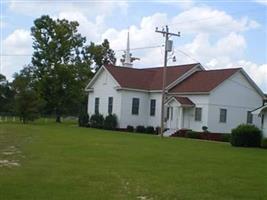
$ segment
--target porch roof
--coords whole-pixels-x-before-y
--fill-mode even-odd
[[[257,115],[261,114],[263,112],[267,112],[267,104],[266,104],[258,108],[255,108],[257,109],[250,111],[253,113],[251,114]]]
[[[173,96],[169,98],[166,103],[172,101],[172,100],[176,100],[181,106],[186,107],[193,107],[196,105],[187,97],[177,96]]]

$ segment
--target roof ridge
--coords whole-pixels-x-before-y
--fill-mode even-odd
[[[224,68],[216,69],[212,69],[201,71],[198,72],[204,72],[217,71],[230,70],[238,70],[243,68],[241,67],[236,67],[234,68]]]
[[[165,67],[163,66],[153,67],[141,68],[137,68],[127,67],[115,65],[108,65],[108,66],[121,68],[125,69],[138,70],[144,70],[157,69]],[[187,64],[175,65],[167,66],[167,68],[181,67],[186,66],[197,65],[201,63],[190,63],[192,64]]]

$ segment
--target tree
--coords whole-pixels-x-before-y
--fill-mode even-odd
[[[20,74],[15,74],[14,76],[14,80],[12,84],[13,87],[15,92],[15,111],[19,116],[22,122],[25,123],[29,121],[33,121],[35,119],[39,116],[39,112],[42,105],[42,101],[37,93],[32,86],[32,81],[28,73],[28,68],[22,70]]]
[[[99,45],[94,44],[96,43],[91,42],[89,46],[86,47],[86,52],[89,54],[91,59],[95,62],[95,70],[97,71],[102,65],[107,64],[115,64],[116,62],[115,53],[110,47],[109,41],[106,39],[104,39],[103,43]]]
[[[4,75],[0,74],[0,100],[1,104],[0,105],[3,105],[4,104],[2,104],[5,99],[6,99],[5,93],[6,83],[7,85],[6,77]],[[2,110],[2,106],[1,106],[1,110]]]
[[[34,25],[31,30],[32,35],[34,40],[33,45],[34,51],[32,60],[34,75],[37,83],[36,85],[41,96],[46,102],[44,110],[48,114],[56,113],[56,122],[60,122],[62,114],[79,112],[80,103],[84,98],[84,88],[86,83],[92,75],[91,68],[90,70],[91,61],[85,50],[84,45],[86,39],[78,33],[77,28],[79,26],[78,22],[70,22],[64,19],[62,20],[58,19],[54,20],[48,16],[42,16],[34,21]]]
[[[1,74],[0,75],[0,112],[10,113],[12,112],[13,104],[14,92],[11,87],[11,84],[7,81],[5,76]]]

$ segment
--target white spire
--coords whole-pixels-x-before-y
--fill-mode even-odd
[[[127,39],[127,45],[125,53],[125,64],[128,64],[126,65],[131,64],[132,66],[131,62],[130,47],[129,30],[128,32]]]
[[[127,40],[127,44],[126,49],[124,53],[123,58],[121,60],[123,66],[126,67],[133,67],[133,63],[131,63],[135,60],[139,60],[139,58],[132,57],[131,53],[130,52],[130,36],[129,31],[128,29]]]
[[[128,29],[127,41],[127,45],[125,53],[125,60],[123,64],[125,67],[132,67],[132,65],[133,65],[131,61],[130,46],[129,30]]]

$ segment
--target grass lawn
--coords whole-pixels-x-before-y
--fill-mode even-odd
[[[15,123],[0,123],[0,200],[16,199],[35,200],[71,199],[75,200],[84,199],[195,199],[225,200],[238,199],[267,199],[267,150],[252,148],[232,148],[228,143],[194,140],[182,138],[167,138],[161,139],[156,136],[115,132],[85,128],[79,128],[74,124],[70,123],[56,124],[51,122],[45,123],[37,123],[26,125]]]

